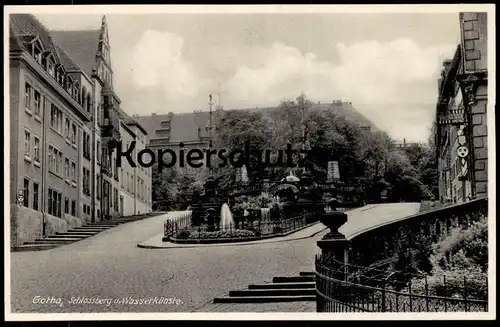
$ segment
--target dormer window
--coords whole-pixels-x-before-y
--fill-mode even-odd
[[[41,49],[36,46],[34,46],[34,57],[37,62],[41,65],[42,63],[42,53]]]
[[[76,101],[80,103],[79,94],[78,86],[76,85],[74,85],[73,88],[73,97]]]
[[[70,76],[67,76],[66,81],[66,89],[68,93],[72,95],[73,91],[73,82]]]
[[[45,60],[45,68],[49,74],[53,77],[56,77],[55,68],[55,63],[54,56],[52,53],[48,52],[46,55]]]
[[[58,81],[61,86],[64,86],[64,80],[65,78],[63,73],[61,72],[60,71],[59,79]]]
[[[37,36],[32,42],[32,49],[33,53],[32,54],[36,61],[41,65],[42,65],[42,60],[43,46]]]

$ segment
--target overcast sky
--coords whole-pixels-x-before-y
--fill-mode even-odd
[[[427,140],[437,98],[437,82],[443,58],[452,56],[459,41],[459,24],[458,13],[396,14],[332,14],[178,14],[140,15],[108,14],[106,18],[108,23],[115,88],[122,101],[123,109],[130,114],[181,112],[207,109],[208,93],[218,94],[225,109],[277,105],[280,100],[293,99],[303,91],[313,101],[330,102],[337,99],[351,101],[356,108],[394,138],[421,141]],[[101,15],[59,15],[37,14],[38,18],[50,29],[99,29]]]

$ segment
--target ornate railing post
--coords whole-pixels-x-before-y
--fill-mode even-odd
[[[329,261],[333,259],[330,264],[333,270],[340,270],[336,273],[343,275],[338,277],[338,279],[347,281],[349,258],[348,259],[349,242],[344,235],[339,232],[338,229],[347,222],[347,214],[342,212],[336,211],[337,201],[333,200],[328,203],[328,205],[333,211],[322,213],[320,221],[331,230],[322,239],[317,242],[318,247],[320,247],[322,251],[321,257]],[[326,261],[325,264],[329,264]]]

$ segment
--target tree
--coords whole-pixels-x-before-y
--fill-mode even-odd
[[[220,115],[217,119],[217,131],[215,139],[215,143],[216,149],[227,149],[226,155],[232,151],[239,150],[245,151],[246,144],[248,143],[250,155],[249,161],[250,167],[246,167],[249,175],[250,180],[262,172],[262,159],[256,154],[267,148],[271,139],[271,134],[269,124],[260,112],[251,112],[240,110],[232,110]],[[234,174],[234,168],[229,164],[225,167],[215,167],[214,171],[218,177],[223,177],[224,181],[228,175]],[[240,161],[240,156],[234,159]]]

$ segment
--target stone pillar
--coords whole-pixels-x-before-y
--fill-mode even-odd
[[[347,214],[336,211],[324,212],[320,219],[323,224],[327,226],[330,230],[321,240],[317,242],[318,247],[320,247],[322,251],[322,258],[326,260],[333,269],[339,269],[337,278],[343,280],[347,280],[348,274],[348,269],[347,265],[349,262],[348,252],[349,248],[349,241],[338,230],[341,226],[347,222]],[[344,266],[342,270],[340,270],[342,266]],[[334,211],[336,208],[332,208]]]

